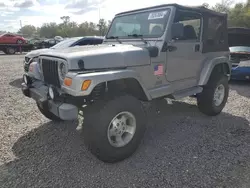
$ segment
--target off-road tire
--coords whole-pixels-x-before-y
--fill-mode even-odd
[[[109,97],[100,101],[96,101],[93,105],[89,106],[86,110],[83,111],[84,116],[83,129],[83,133],[84,141],[86,145],[93,155],[94,155],[100,160],[104,162],[110,163],[114,163],[125,159],[132,155],[136,150],[140,144],[144,134],[146,121],[145,120],[145,113],[142,105],[140,101],[133,97],[128,95],[120,95],[122,96]],[[134,135],[131,141],[126,145],[122,147],[115,147],[111,145],[108,139],[107,133],[109,125],[112,120],[118,113],[125,111],[132,113],[136,119],[136,130]]]
[[[215,71],[211,74],[211,75],[207,85],[204,86],[202,93],[198,94],[197,95],[197,104],[200,111],[205,114],[211,116],[215,116],[221,113],[221,112],[225,106],[227,101],[229,92],[228,77],[222,73]],[[215,105],[213,98],[214,98],[214,94],[216,89],[221,83],[224,86],[225,90],[224,98],[223,99],[222,103],[218,106]]]
[[[60,121],[64,121],[58,117],[51,112],[47,109],[45,109],[41,108],[37,103],[37,106],[40,112],[47,118],[53,121],[58,121],[56,122]]]

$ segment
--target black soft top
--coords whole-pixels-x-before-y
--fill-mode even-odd
[[[164,5],[153,6],[139,9],[128,11],[122,12],[115,15],[118,16],[123,14],[136,12],[138,11],[142,11],[150,9],[159,8],[163,8],[168,6],[172,6],[178,8],[178,9],[191,10],[196,11],[200,13],[206,13],[211,15],[211,14],[216,16],[220,16],[224,17],[228,15],[224,13],[220,13],[209,9],[204,7],[205,6],[185,6],[177,4],[162,4]]]

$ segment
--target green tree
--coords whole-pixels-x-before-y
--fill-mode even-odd
[[[104,19],[100,19],[98,24],[97,27],[98,25],[100,35],[103,36],[105,35],[108,29],[108,24]]]
[[[209,8],[209,4],[208,3],[203,3],[202,6],[206,7],[204,8]]]
[[[233,0],[223,0],[219,3],[216,3],[215,6],[212,7],[212,9],[218,12],[220,12],[229,13],[230,11],[230,7],[233,3]]]
[[[27,37],[30,37],[34,35],[35,33],[36,35],[36,31],[37,31],[35,27],[32,25],[26,25],[24,26],[17,32]]]
[[[40,35],[41,37],[45,37],[50,38],[58,35],[58,25],[56,23],[52,22],[50,23],[43,24],[41,28],[40,29]]]

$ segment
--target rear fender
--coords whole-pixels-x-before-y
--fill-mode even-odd
[[[229,58],[225,56],[220,57],[215,58],[205,61],[205,62],[201,71],[199,80],[198,85],[206,85],[209,79],[211,74],[215,67],[218,67],[218,65],[222,65],[221,66],[223,70],[223,73],[229,77],[230,77],[231,71],[231,66],[229,60]]]

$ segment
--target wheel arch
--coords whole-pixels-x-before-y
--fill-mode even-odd
[[[137,79],[132,77],[127,77],[129,78],[122,78],[108,81],[102,82],[98,84],[93,88],[92,93],[92,94],[98,90],[100,89],[101,85],[102,85],[106,88],[108,92],[113,94],[118,93],[126,93],[133,96],[138,99],[143,101],[147,101],[151,99],[150,98],[147,94],[143,88],[143,87]]]
[[[201,71],[200,77],[199,80],[198,85],[206,85],[210,77],[214,71],[217,71],[222,73],[230,78],[231,71],[231,67],[228,58],[224,57],[218,57],[220,58],[216,58],[205,63],[205,65]]]

